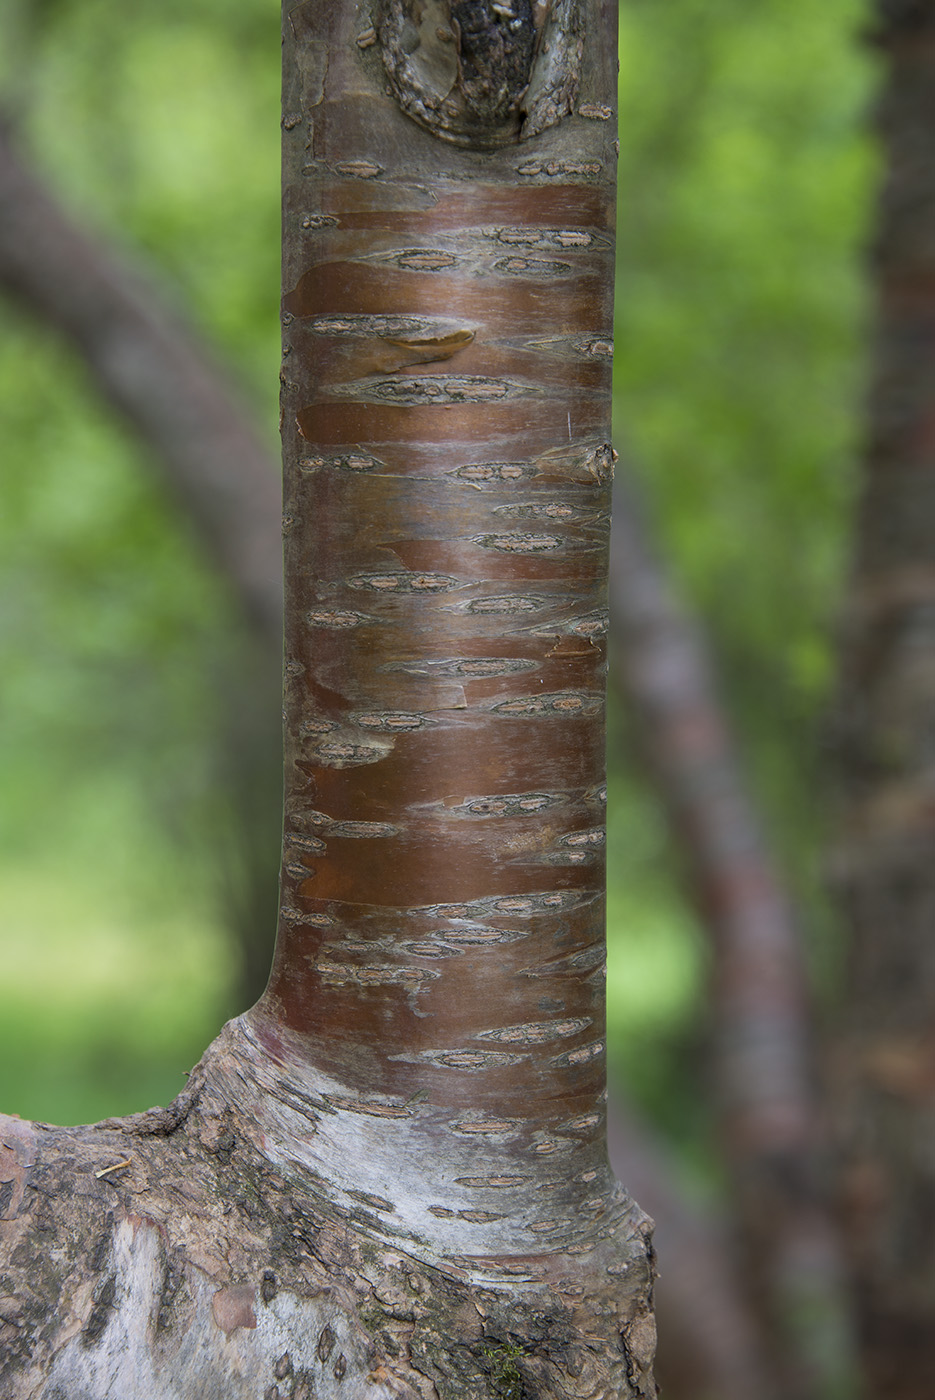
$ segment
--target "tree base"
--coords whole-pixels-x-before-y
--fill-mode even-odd
[[[269,1148],[264,1123],[233,1104],[225,1086],[237,1064],[238,1022],[232,1022],[209,1048],[183,1093],[170,1108],[68,1130],[0,1116],[0,1393],[12,1400],[239,1400],[492,1400],[582,1400],[654,1396],[651,1224],[634,1204],[608,1239],[549,1254],[485,1262],[483,1283],[461,1268],[422,1261],[412,1247],[396,1248],[332,1202],[310,1172],[286,1170]]]

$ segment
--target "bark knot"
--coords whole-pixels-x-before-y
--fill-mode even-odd
[[[459,145],[485,149],[520,141],[554,125],[574,110],[582,50],[582,27],[578,0],[380,0],[376,7],[376,34],[391,92],[404,112],[439,137]]]

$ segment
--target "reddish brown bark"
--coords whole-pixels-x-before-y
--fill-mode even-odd
[[[553,1251],[614,1229],[619,1203],[604,1161],[603,901],[604,791],[603,746],[613,241],[612,67],[597,38],[611,21],[589,10],[578,114],[530,142],[461,150],[411,122],[382,93],[379,52],[392,38],[392,7],[374,36],[349,32],[346,10],[335,10],[306,51],[313,59],[287,103],[285,440],[287,545],[287,761],[283,909],[269,993],[250,1019],[259,1041],[295,1075],[373,1119],[400,1120],[421,1172],[418,1191],[404,1203],[397,1137],[387,1127],[351,1169],[356,1186],[392,1200],[394,1220],[463,1255],[504,1259],[548,1245]],[[349,1147],[338,1138],[318,1170],[346,1175]],[[324,10],[305,5],[291,15],[292,28],[324,23]],[[578,41],[564,30],[551,37],[559,67]],[[290,128],[290,101],[298,114],[315,84],[314,111]]]
[[[172,480],[180,478],[182,500],[194,494],[210,512],[215,499],[199,479],[203,453],[223,464],[232,433],[249,446],[243,468],[269,496],[270,510],[259,517],[269,536],[269,599],[259,609],[277,647],[281,621],[270,624],[280,597],[278,512],[272,529],[275,501],[274,468],[251,443],[252,428],[237,418],[243,411],[236,393],[219,382],[220,393],[227,395],[222,434],[216,437],[214,416],[202,414],[200,391],[204,378],[218,373],[205,365],[203,374],[178,379],[177,366],[202,352],[188,330],[151,301],[155,295],[148,278],[136,276],[103,245],[77,229],[46,186],[17,163],[8,142],[0,148],[0,157],[16,172],[16,222],[0,223],[0,279],[40,316],[46,315],[48,287],[65,289],[69,335],[80,352],[92,346],[86,364],[109,400],[130,392],[141,398],[126,414]],[[622,1178],[658,1219],[665,1268],[657,1299],[663,1338],[664,1380],[674,1394],[751,1400],[770,1390],[762,1368],[757,1366],[725,1232],[703,1222],[690,1208],[659,1145],[649,1142],[646,1128],[611,1102],[610,1111],[615,1166]],[[154,425],[148,416],[149,390],[146,380],[114,379],[114,357],[93,352],[104,322],[128,318],[131,307],[143,339],[154,324],[162,329],[134,353],[144,355],[154,376],[175,390],[161,395],[162,413]],[[644,528],[626,499],[617,514],[629,561],[628,588],[635,589],[636,607],[645,607],[646,578],[642,561],[659,568],[631,534]],[[269,959],[261,933],[265,901],[254,900],[236,914],[248,932],[243,944],[259,991],[266,982]],[[250,507],[251,491],[232,496],[223,525],[237,546],[228,557],[238,564],[243,554],[239,542],[260,526]],[[194,417],[201,422],[201,453],[191,452],[185,428]],[[622,639],[645,649],[642,631],[623,629]],[[250,605],[251,583],[235,578],[235,591]],[[86,296],[82,284],[91,266],[97,296]],[[243,809],[254,817],[248,833],[257,835],[253,795]],[[682,675],[682,685],[693,683],[692,669]],[[643,620],[650,629],[658,618],[652,613]],[[654,694],[647,690],[643,702],[651,708]],[[696,1282],[702,1272],[708,1282],[702,1290]],[[37,240],[33,231],[41,227],[47,236]],[[243,738],[251,753],[257,740]],[[155,425],[155,438],[145,437]]]
[[[758,1363],[739,1279],[735,1276],[726,1226],[719,1229],[691,1209],[662,1144],[652,1142],[647,1128],[622,1107],[619,1092],[610,1098],[608,1131],[612,1162],[619,1176],[656,1219],[664,1272],[655,1294],[662,1339],[662,1379],[674,1395],[691,1398],[714,1395],[720,1400],[751,1400],[769,1393],[764,1364]],[[34,304],[32,290],[50,284],[69,286],[84,273],[90,253],[88,236],[77,231],[51,192],[33,176],[19,181],[17,234],[27,233],[37,220],[62,231],[53,244],[27,239],[9,250],[0,237],[0,277],[42,317],[44,303]],[[246,928],[245,948],[253,974],[248,984],[260,982],[244,1005],[256,998],[267,981],[269,954],[262,934],[264,905],[255,899],[238,912],[237,924]],[[97,242],[92,254],[105,268],[100,281],[123,304],[153,296],[148,279],[127,283],[128,270]],[[193,352],[181,323],[164,323],[164,335],[150,344],[150,353],[168,359],[160,374],[173,376],[174,365]],[[614,529],[621,527],[631,563],[650,554],[638,545],[633,553],[632,531],[644,528],[636,513],[618,508]],[[91,318],[91,325],[74,337],[78,348],[93,340],[98,319],[108,315],[108,302],[101,305],[82,297],[74,312]],[[270,598],[282,596],[278,567],[280,535],[278,509],[267,552],[271,561]],[[272,461],[262,462],[256,453],[257,490],[267,490],[271,504],[269,519],[279,493]],[[253,818],[244,835],[244,860],[249,863],[258,838],[256,802],[244,802],[242,810]],[[161,466],[185,435],[180,428],[151,445]],[[165,462],[170,475],[199,470],[199,460],[186,451]],[[88,360],[88,368],[98,381],[110,375],[110,360],[97,356]],[[233,428],[242,409],[231,388],[226,421]],[[182,406],[182,423],[198,411],[198,378],[193,384],[196,402]],[[178,381],[179,396],[165,402],[174,408],[188,391],[189,381]],[[141,319],[145,327],[164,315],[154,308]],[[253,753],[257,738],[245,733],[241,748]],[[269,641],[279,646],[280,618]],[[251,430],[245,423],[237,434],[249,442]],[[22,205],[33,201],[33,216],[26,219]],[[109,399],[117,391],[106,382],[101,386]],[[222,440],[214,449],[220,459],[226,447]],[[134,413],[132,420],[141,430],[144,418]],[[640,597],[642,572],[634,574]],[[631,633],[623,628],[621,642],[629,642]],[[206,439],[212,426],[202,420]],[[638,645],[643,645],[639,632],[632,633]],[[8,238],[14,231],[2,225]],[[263,614],[273,616],[270,604]]]

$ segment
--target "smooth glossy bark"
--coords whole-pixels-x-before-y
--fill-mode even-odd
[[[186,426],[195,417],[200,424],[201,451],[223,463],[231,433],[248,444],[254,436],[239,395],[207,362],[202,375],[178,375],[178,366],[206,354],[183,321],[165,316],[153,280],[132,266],[76,225],[51,188],[16,153],[9,138],[0,131],[0,182],[15,183],[15,218],[0,223],[0,282],[35,314],[64,330],[107,400],[128,392],[140,395],[140,407],[127,415],[171,482],[180,475],[183,502],[191,489],[210,514],[216,496],[202,490],[201,456],[188,449]],[[721,826],[705,817],[711,805],[719,806],[722,782],[695,783],[696,747],[677,738],[697,731],[712,736],[716,763],[726,733],[704,637],[677,598],[662,560],[655,554],[627,472],[617,465],[610,555],[619,562],[616,590],[611,597],[611,636],[616,635],[619,669],[645,735],[650,777],[675,815],[671,832],[687,868],[716,883],[722,898],[701,900],[701,913],[717,921],[724,906],[734,909],[733,890],[745,900],[749,883],[721,875],[721,852],[744,854],[744,843],[707,838]],[[735,1261],[729,1219],[713,1220],[692,1208],[665,1148],[625,1105],[619,1087],[608,1103],[608,1138],[616,1174],[655,1218],[663,1271],[654,1293],[662,1340],[659,1368],[663,1386],[692,1399],[764,1400],[780,1383],[757,1351],[744,1283]],[[245,460],[245,471],[270,503],[258,518],[250,490],[225,499],[230,509],[219,526],[231,549],[218,562],[240,564],[243,540],[263,529],[267,604],[262,609],[263,635],[277,651],[281,644],[280,486],[274,464],[257,446]],[[263,881],[237,882],[231,919],[247,968],[245,1006],[255,1000],[268,980],[269,954],[263,916],[268,892]],[[173,392],[160,395],[161,416],[151,423],[148,379],[118,377],[115,357],[94,352],[101,323],[119,319],[129,304],[141,313],[129,341],[144,340],[156,376],[172,382]],[[252,792],[242,793],[244,867],[249,870],[267,821]],[[200,384],[212,372],[225,398],[223,419],[202,412]],[[250,758],[257,753],[257,734],[242,732],[238,751]],[[249,613],[251,595],[238,574],[230,580]],[[690,716],[713,705],[716,717],[694,725]],[[71,287],[70,316],[63,322],[58,308]],[[691,821],[678,819],[684,799],[694,804]],[[272,752],[273,740],[264,726],[261,753]],[[741,929],[746,921],[742,907],[732,921]],[[160,336],[148,338],[148,327],[159,324]],[[253,900],[236,899],[245,889]]]
[[[361,30],[354,8],[304,5],[289,15],[297,59],[286,101],[285,441],[287,756],[283,906],[270,990],[249,1021],[257,1041],[317,1103],[338,1100],[350,1113],[316,1135],[315,1166],[337,1185],[387,1200],[394,1230],[408,1229],[445,1255],[495,1259],[600,1237],[628,1205],[617,1197],[604,1160],[604,712],[614,165],[610,12],[559,7],[561,23],[475,6],[477,63],[505,61],[486,81],[503,96],[514,76],[506,37],[527,31],[566,105],[544,133],[520,141],[522,118],[491,124],[469,94],[458,96],[465,128],[432,130],[436,67],[464,56],[465,6],[439,7],[400,79],[397,46],[422,9],[385,5],[374,29]],[[424,124],[402,113],[397,87],[419,83]],[[520,83],[515,108],[538,77]]]

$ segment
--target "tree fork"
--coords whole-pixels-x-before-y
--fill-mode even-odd
[[[354,4],[314,0],[285,11],[285,251],[286,803],[280,927],[269,989],[254,1010],[225,1028],[172,1108],[75,1131],[3,1121],[4,1379],[16,1396],[191,1396],[572,1397],[653,1395],[650,1226],[606,1165],[603,1015],[603,749],[612,289],[614,6],[608,3],[383,3],[369,16]]]

